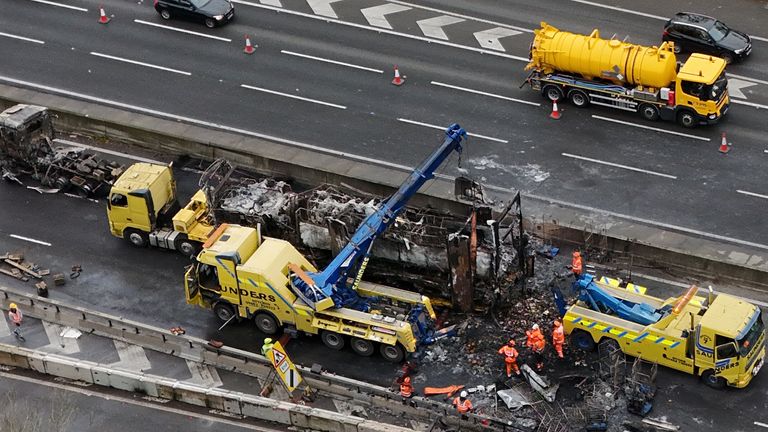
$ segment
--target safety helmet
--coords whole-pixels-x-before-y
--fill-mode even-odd
[[[554,326],[556,327],[560,327],[562,325],[560,321],[559,320],[555,320],[554,322]]]
[[[273,342],[274,341],[270,338],[265,338],[264,340],[264,344],[269,344]]]
[[[534,323],[532,327],[532,329],[536,330],[539,329],[539,325],[535,323]]]
[[[580,256],[580,252],[577,250],[575,251],[574,251],[572,255],[575,257]]]
[[[468,395],[467,391],[461,391],[460,396],[460,398],[465,399],[466,399]]]
[[[514,339],[510,339],[507,344],[510,346],[515,346],[515,341]]]
[[[409,377],[405,377],[403,380],[404,383],[409,384],[411,382],[411,378]]]
[[[17,307],[18,306],[14,303],[11,303],[9,306],[10,309],[16,309]]]

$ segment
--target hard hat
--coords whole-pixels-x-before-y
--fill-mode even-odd
[[[265,338],[264,340],[264,344],[269,344],[273,342],[274,341],[270,338]]]
[[[559,320],[555,320],[554,322],[554,326],[557,327],[558,327],[562,325],[560,321]]]
[[[464,399],[467,398],[468,395],[467,391],[462,391],[460,394],[460,398]]]
[[[573,254],[574,257],[580,256],[580,252],[577,250],[578,251],[574,251]]]
[[[532,329],[537,330],[535,329],[539,329],[539,325],[535,323],[534,323],[532,327]]]
[[[9,306],[10,309],[16,309],[17,307],[18,306],[14,303],[11,303]]]
[[[409,377],[405,377],[403,380],[403,382],[407,384],[411,382],[411,378]]]
[[[515,340],[513,339],[511,339],[508,341],[508,345],[511,346],[515,346]]]

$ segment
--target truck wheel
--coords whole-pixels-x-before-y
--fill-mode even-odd
[[[321,334],[321,339],[326,346],[334,350],[341,350],[345,345],[345,341],[344,336],[333,332],[327,331],[323,331]]]
[[[704,380],[705,384],[712,388],[717,389],[723,389],[727,384],[725,379],[716,375],[712,369],[705,371],[702,375],[702,379]]]
[[[657,121],[660,117],[658,108],[651,104],[641,104],[639,108],[639,112],[644,119],[651,121]]]
[[[124,238],[134,246],[142,248],[148,246],[148,237],[147,233],[134,229],[128,229],[124,231]]]
[[[569,100],[574,106],[578,108],[582,108],[587,107],[590,103],[588,95],[584,92],[580,90],[572,90],[569,94]]]
[[[351,347],[354,352],[359,355],[366,357],[368,357],[374,354],[375,350],[374,344],[370,341],[365,339],[357,338],[352,338],[351,343]]]
[[[400,345],[392,345],[380,344],[379,351],[382,357],[387,361],[393,363],[399,363],[403,361],[405,357],[405,353],[403,349]]]
[[[184,255],[188,257],[195,256],[199,250],[200,246],[198,242],[189,239],[185,236],[179,236],[175,241],[174,247],[178,251]]]
[[[542,95],[549,100],[554,102],[555,101],[562,100],[564,96],[563,91],[561,88],[555,85],[550,84],[544,86],[542,90]]]
[[[573,346],[581,350],[590,352],[595,350],[595,343],[592,337],[588,332],[581,330],[575,330],[570,337],[572,346]]]
[[[692,112],[688,111],[683,111],[678,114],[677,120],[680,125],[686,128],[694,128],[697,124],[696,117]]]
[[[235,314],[235,311],[232,305],[223,301],[218,301],[213,307],[213,311],[214,313],[220,321],[225,322],[229,321]]]
[[[278,324],[276,320],[270,313],[261,312],[256,314],[254,318],[254,322],[259,331],[267,335],[273,335],[277,333],[279,328]]]

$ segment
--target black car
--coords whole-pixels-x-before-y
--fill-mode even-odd
[[[226,23],[234,17],[234,6],[230,1],[226,0],[154,0],[154,7],[163,19],[168,20],[172,18],[178,18],[196,21],[204,23],[207,27],[212,28]]]
[[[722,58],[729,64],[735,61],[742,61],[751,53],[752,47],[751,38],[745,33],[730,28],[720,21],[708,16],[692,13],[682,12],[677,14],[665,24],[662,41],[672,41],[675,45],[675,53],[686,52],[696,52],[715,55]]]

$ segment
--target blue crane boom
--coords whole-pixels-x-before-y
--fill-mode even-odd
[[[578,295],[580,300],[587,304],[595,311],[614,314],[619,317],[642,325],[649,325],[657,322],[662,318],[663,314],[658,311],[652,306],[646,303],[636,302],[618,298],[610,294],[594,283],[592,275],[586,274],[577,279],[573,284],[573,289]]]
[[[303,298],[311,300],[313,305],[324,298],[331,298],[335,307],[350,307],[367,312],[367,305],[354,290],[348,286],[348,278],[353,276],[359,270],[364,259],[368,257],[373,243],[395,220],[406,204],[428,180],[432,179],[436,170],[454,151],[461,153],[461,142],[466,136],[466,131],[454,122],[445,131],[446,137],[442,145],[422,162],[399,187],[398,191],[386,200],[380,203],[374,212],[366,217],[346,245],[325,269],[318,273],[308,272],[304,275],[294,275],[292,282],[295,288],[299,290]]]

